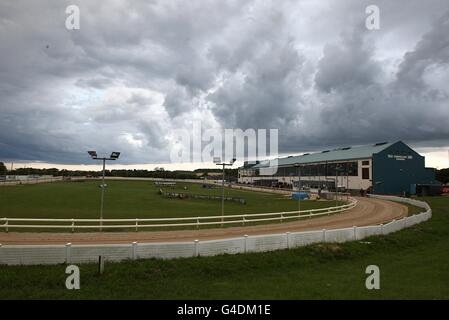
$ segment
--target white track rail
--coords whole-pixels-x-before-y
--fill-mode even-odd
[[[339,243],[360,240],[373,235],[386,235],[425,221],[431,218],[433,212],[426,202],[395,197],[374,196],[378,198],[408,203],[422,208],[427,211],[383,224],[327,230],[322,230],[298,232],[290,232],[275,234],[237,237],[214,240],[156,243],[140,243],[134,242],[126,244],[111,244],[73,245],[69,243],[61,245],[0,245],[0,265],[23,265],[88,263],[97,262],[99,255],[109,261],[117,261],[156,258],[166,259],[186,257],[207,256],[253,252],[260,252],[292,248],[322,242]]]
[[[0,218],[0,229],[7,232],[11,229],[67,229],[73,232],[78,229],[134,229],[137,231],[146,228],[152,229],[156,228],[185,227],[194,227],[199,228],[203,226],[208,226],[240,224],[244,226],[250,223],[261,222],[278,221],[282,222],[297,219],[303,219],[338,213],[354,208],[357,204],[357,200],[353,198],[349,198],[349,203],[339,206],[298,211],[267,213],[262,213],[235,215],[172,218],[124,219],[66,219],[12,218]]]

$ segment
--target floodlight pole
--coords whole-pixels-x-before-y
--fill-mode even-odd
[[[335,169],[335,175],[336,173],[335,178],[335,205],[337,208],[338,204],[338,172],[340,168],[340,164],[336,164]]]
[[[225,163],[223,163],[222,166],[222,204],[221,208],[222,222],[222,226],[223,228],[224,216],[224,190],[225,172]]]
[[[223,163],[216,163],[216,165],[218,165],[222,166],[222,197],[221,214],[222,218],[221,220],[222,222],[221,227],[225,226],[224,225],[224,191],[225,173],[225,166],[231,166],[234,164],[235,160],[236,159],[231,159],[233,160],[229,163],[221,162]]]
[[[116,160],[119,158],[120,152],[112,152],[109,158],[105,157],[98,157],[96,151],[88,151],[89,154],[93,160],[100,160],[103,162],[102,173],[102,181],[101,186],[100,186],[102,190],[101,192],[101,196],[100,217],[100,229],[99,227],[100,232],[102,231],[103,221],[104,198],[105,188],[106,188],[105,181],[105,168],[106,160]]]
[[[100,217],[100,231],[102,231],[103,219],[103,214],[104,200],[105,182],[105,168],[106,158],[102,158],[103,163],[102,178],[102,185],[101,189],[102,189],[101,196],[101,200]]]
[[[346,201],[350,200],[349,199],[349,165],[350,164],[346,163]]]
[[[300,193],[301,189],[300,185],[301,183],[301,165],[298,163],[294,166],[298,168],[298,211],[300,215],[301,207],[301,197]]]

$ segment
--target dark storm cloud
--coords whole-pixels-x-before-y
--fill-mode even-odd
[[[410,142],[437,141],[447,146],[449,134],[449,110],[447,106],[449,91],[440,90],[427,83],[424,76],[430,65],[437,69],[442,68],[447,72],[447,64],[449,60],[449,14],[446,13],[432,25],[431,29],[423,35],[412,50],[405,53],[392,81],[383,81],[379,77],[379,71],[382,67],[380,62],[374,60],[373,50],[366,49],[362,41],[350,39],[342,39],[340,46],[324,52],[324,56],[319,62],[316,83],[318,89],[325,92],[328,105],[322,110],[323,131],[319,134],[332,145],[341,140],[358,143],[375,138],[382,140],[392,140],[403,139]]]
[[[401,85],[406,89],[416,90],[417,89],[421,91],[425,89],[426,85],[423,78],[426,71],[431,67],[448,66],[449,62],[449,7],[448,11],[435,21],[430,32],[426,33],[418,42],[414,50],[406,53],[397,73],[397,83]]]
[[[344,91],[359,87],[367,87],[375,83],[376,77],[380,71],[380,67],[372,58],[373,48],[368,45],[363,36],[368,31],[364,31],[362,26],[354,30],[352,34],[342,39],[341,44],[331,44],[324,46],[323,55],[319,62],[315,79],[316,86],[321,90],[329,94],[332,90],[339,91]]]
[[[123,163],[168,162],[173,130],[183,128],[190,130],[191,121],[202,120],[203,127],[240,128],[279,128],[280,152],[297,152],[332,146],[401,139],[418,145],[449,146],[449,112],[447,107],[449,72],[449,9],[446,1],[377,1],[381,11],[381,29],[369,32],[364,27],[366,1],[321,2],[301,1],[101,1],[11,1],[0,3],[0,158],[65,163],[86,163],[85,150],[96,149],[106,152],[118,149],[123,152]],[[65,7],[70,4],[79,5],[81,12],[81,30],[71,31],[65,29]]]

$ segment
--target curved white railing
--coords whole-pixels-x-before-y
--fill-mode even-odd
[[[109,229],[127,229],[131,228],[137,230],[145,228],[190,227],[212,226],[217,225],[241,224],[244,226],[249,223],[259,222],[278,221],[282,222],[287,220],[309,218],[341,212],[354,208],[357,204],[357,200],[353,198],[349,198],[349,203],[339,206],[298,211],[267,213],[244,214],[238,215],[212,216],[169,218],[151,218],[141,219],[137,218],[131,219],[69,219],[25,218],[0,218],[0,230],[3,229],[8,232],[11,229],[23,228],[54,229],[71,229],[73,233],[77,229],[96,229],[100,228]],[[42,222],[48,222],[56,224],[36,224]]]
[[[0,245],[0,265],[26,265],[72,263],[90,263],[98,261],[99,255],[109,261],[117,261],[153,258],[165,259],[186,257],[207,256],[253,252],[260,252],[284,249],[288,249],[315,243],[357,241],[373,235],[385,235],[425,221],[431,218],[433,212],[426,202],[395,197],[372,196],[378,198],[408,203],[423,208],[425,212],[406,217],[383,224],[327,230],[317,230],[252,236],[244,235],[238,237],[213,240],[199,240],[180,242],[152,243],[105,244],[74,245],[70,243],[59,245]]]

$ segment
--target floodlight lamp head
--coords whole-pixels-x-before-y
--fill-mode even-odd
[[[110,156],[111,159],[114,160],[118,159],[120,155],[120,152],[112,152]]]
[[[97,159],[97,152],[95,151],[88,151],[88,153],[91,157],[95,159],[96,157]]]

